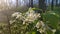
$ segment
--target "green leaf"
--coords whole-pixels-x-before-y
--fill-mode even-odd
[[[53,34],[52,31],[48,30],[45,32],[48,34]]]
[[[33,31],[32,34],[36,34],[37,33]]]
[[[44,17],[45,22],[46,20],[46,24],[53,28],[57,28],[58,24],[59,18],[56,14],[51,12],[52,13],[49,12],[43,15]]]

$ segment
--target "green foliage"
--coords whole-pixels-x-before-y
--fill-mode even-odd
[[[52,12],[48,12],[44,14],[44,19],[48,25],[52,27],[53,28],[57,28],[59,20],[59,15],[55,14],[57,13]]]
[[[59,27],[60,27],[60,15],[58,14],[59,12],[56,12],[56,11],[54,12],[54,11],[47,11],[46,13],[41,13],[41,14],[40,13],[39,14],[34,12],[35,10],[40,10],[40,11],[43,11],[41,9],[38,9],[38,8],[31,8],[27,11],[25,13],[20,13],[18,12],[18,13],[15,13],[15,15],[14,15],[15,17],[12,18],[12,21],[13,23],[10,24],[11,34],[57,34],[57,33],[60,34],[59,32],[60,32],[60,28]],[[8,34],[8,32],[9,30],[7,30],[8,28],[7,27],[0,27],[0,30],[3,31],[3,33]],[[28,19],[30,19],[31,20],[32,19],[32,21],[29,21],[29,20],[25,21],[27,19],[27,17],[29,17]],[[5,30],[3,28],[6,28]],[[18,18],[16,18],[17,16]],[[41,18],[43,19],[41,20]],[[24,25],[23,23],[25,23]],[[36,27],[36,25],[38,26]],[[29,16],[29,15],[31,15]],[[37,16],[38,15],[38,17]],[[30,17],[30,16],[32,16]],[[37,23],[39,23],[37,24]],[[35,16],[35,17],[34,17]],[[23,18],[24,17],[24,18]],[[6,30],[7,30],[7,31]]]

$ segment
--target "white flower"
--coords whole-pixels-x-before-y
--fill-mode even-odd
[[[26,21],[28,21],[27,17],[25,20]]]
[[[52,13],[50,14],[56,15],[56,13]]]
[[[56,31],[56,29],[53,29],[52,32],[55,33]]]
[[[17,27],[16,23],[14,26],[15,27]]]
[[[25,23],[25,21],[23,21],[23,26]]]
[[[45,32],[46,30],[46,28],[41,28],[36,30],[39,31],[41,33]]]
[[[16,19],[22,18],[22,15],[18,14],[16,17]]]
[[[42,16],[39,15],[41,14],[35,13],[32,9],[32,11],[29,12],[29,10],[26,14],[26,19],[29,21],[33,21]]]
[[[37,22],[36,26],[38,29],[41,25],[41,23],[39,22]]]
[[[40,22],[43,28],[45,25],[43,21],[42,21],[40,21]]]
[[[37,17],[41,17],[39,13],[38,12]]]
[[[35,13],[35,11],[30,8],[29,8],[28,12],[24,13],[25,14],[18,12],[14,12],[16,13],[12,14],[12,17],[15,17],[15,19],[22,20],[24,25],[26,22],[31,23],[35,22],[33,21],[36,20],[36,19],[41,17],[39,13]]]
[[[12,17],[16,17],[20,12],[16,12],[12,14]]]
[[[17,20],[11,20],[10,23],[11,24],[15,22]]]
[[[42,27],[46,26],[45,25],[44,22],[40,21],[38,22],[37,22],[36,26],[37,28]]]
[[[1,34],[3,32],[1,31],[0,31]]]
[[[42,33],[46,31],[44,29],[40,29],[39,32]]]

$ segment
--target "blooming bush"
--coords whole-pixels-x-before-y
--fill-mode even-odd
[[[56,16],[55,13],[50,13],[50,12],[47,12],[47,13],[42,13],[41,15],[40,13],[36,13],[34,10],[32,10],[32,8],[29,8],[29,10],[26,13],[16,12],[12,14],[12,19],[10,20],[10,25],[12,26],[10,28],[11,28],[11,32],[12,34],[40,34],[41,33],[41,34],[54,34],[56,31],[58,25],[57,23],[58,23],[58,17],[57,17],[58,15]],[[51,20],[51,18],[55,19],[57,21]],[[40,18],[43,17],[43,20],[41,20]],[[53,25],[54,22],[55,24]],[[50,17],[52,17],[50,18]],[[52,26],[50,27],[50,26]],[[56,17],[56,18],[55,17]],[[57,22],[57,23],[56,23]],[[57,24],[57,25],[56,24]],[[53,28],[53,29],[52,29]]]

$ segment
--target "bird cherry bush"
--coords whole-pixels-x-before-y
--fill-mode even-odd
[[[41,13],[37,13],[31,8],[30,7],[28,11],[24,13],[18,12],[13,13],[11,17],[13,18],[10,20],[10,23],[11,27],[10,27],[11,29],[11,33],[14,34],[55,34],[56,30],[57,29],[58,29],[57,25],[58,26],[59,17],[58,19],[59,15],[55,14],[57,13],[52,12],[48,11],[50,12],[43,13],[39,14]],[[41,18],[42,16],[43,18],[42,19],[44,20],[41,20]]]

